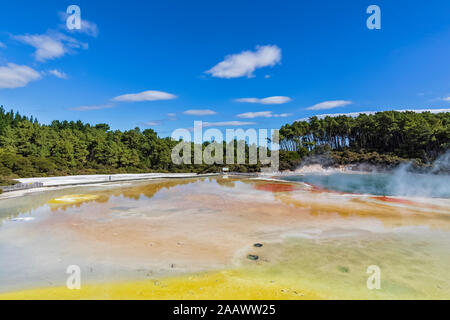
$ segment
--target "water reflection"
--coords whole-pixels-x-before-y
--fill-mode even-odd
[[[91,203],[107,203],[111,197],[116,197],[120,196],[137,201],[142,197],[150,199],[161,190],[167,190],[180,185],[185,185],[205,181],[206,177],[197,179],[185,179],[159,180],[143,182],[137,182],[129,184],[119,183],[94,186],[73,187],[56,190],[33,193],[19,198],[5,199],[0,201],[0,220],[7,218],[15,218],[21,215],[30,214],[50,202],[51,206],[51,210],[66,209],[73,207],[79,208],[81,205]],[[84,199],[81,197],[79,201],[73,201],[76,203],[69,203],[70,201],[58,203],[51,203],[52,200],[72,195],[82,195],[85,194],[99,196],[95,199]]]

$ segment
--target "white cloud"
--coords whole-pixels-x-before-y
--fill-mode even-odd
[[[15,88],[22,87],[26,86],[29,82],[37,80],[41,78],[40,73],[33,69],[27,66],[23,65],[18,65],[10,63],[6,66],[0,67],[0,88]]]
[[[176,113],[168,113],[167,116],[170,117],[176,117]]]
[[[250,103],[260,103],[261,99],[255,98],[238,98],[240,99],[235,99],[235,102]]]
[[[48,59],[51,59],[63,56],[66,52],[63,42],[53,38],[47,35],[25,35],[23,36],[17,36],[16,39],[28,44],[36,48],[35,58],[40,61],[44,61]]]
[[[450,96],[442,98],[443,101],[450,102]]]
[[[97,105],[79,106],[81,107],[70,108],[70,110],[79,111],[86,111],[106,109],[113,108],[116,104],[113,102],[134,102],[149,101],[166,100],[178,98],[176,96],[169,93],[158,91],[146,91],[141,93],[131,94],[127,94],[116,97],[111,99],[112,103]]]
[[[237,126],[244,126],[257,124],[254,122],[236,121],[225,121],[223,122],[203,122],[203,127],[212,127]]]
[[[81,22],[81,29],[77,30],[79,29],[69,30],[72,31],[83,33],[93,37],[97,37],[99,33],[98,26],[93,22],[89,21],[85,19],[82,19]]]
[[[289,97],[283,96],[271,96],[273,97],[261,98],[263,99],[257,98],[245,98],[235,99],[236,102],[251,103],[255,103],[268,105],[273,104],[284,104],[289,102],[293,100]]]
[[[56,69],[52,69],[54,70],[49,70],[48,72],[53,75],[57,77],[58,78],[63,79],[67,79],[67,74],[63,72]]]
[[[257,46],[255,51],[244,51],[238,54],[227,55],[224,60],[206,72],[206,73],[218,78],[236,78],[245,76],[249,77],[253,77],[253,72],[258,68],[273,66],[281,62],[281,49],[275,45],[269,45],[265,46]]]
[[[166,92],[149,90],[150,91],[146,91],[139,93],[131,94],[127,94],[116,97],[112,99],[112,101],[123,102],[136,102],[147,101],[168,100],[175,99],[178,97],[174,95]]]
[[[47,60],[58,58],[63,56],[67,53],[72,53],[76,49],[80,48],[87,49],[88,45],[77,40],[73,38],[60,33],[49,33],[45,34],[41,34],[29,35],[30,34],[15,36],[14,38],[35,48],[36,50],[34,54],[36,59],[37,60],[43,62]]]
[[[317,115],[315,116],[319,119],[323,119],[326,117],[332,117],[345,116],[356,117],[360,115],[361,114],[372,115],[377,113],[378,112],[384,112],[382,111],[362,111],[360,112],[345,113],[325,114]],[[450,108],[446,109],[413,109],[391,110],[383,110],[386,111],[393,111],[402,112],[409,111],[417,113],[429,112],[434,114],[437,113],[441,113],[450,112]],[[302,118],[294,121],[307,121],[310,119],[308,118]]]
[[[75,111],[89,111],[96,110],[109,109],[114,107],[115,105],[111,103],[109,104],[96,105],[82,106],[78,107],[70,108],[70,110]]]
[[[352,104],[352,101],[340,100],[335,100],[333,101],[328,101],[322,102],[307,108],[307,110],[319,110],[332,109],[334,108],[348,106],[346,105]]]
[[[0,48],[6,48],[6,45],[2,42],[0,42]]]
[[[81,22],[81,29],[73,29],[69,30],[67,27],[66,22],[69,15],[65,12],[59,12],[58,14],[63,24],[60,26],[63,27],[67,32],[74,33],[83,33],[89,36],[96,37],[98,36],[99,32],[99,30],[97,24],[91,21],[87,20],[82,17]]]
[[[287,117],[292,116],[292,113],[284,113],[280,114],[275,114],[274,117]]]
[[[274,118],[283,117],[287,117],[293,115],[288,113],[277,114],[273,114],[273,111],[262,111],[260,112],[248,112],[240,114],[237,115],[238,118],[251,119],[261,117],[269,118],[276,117]]]
[[[183,112],[183,114],[188,115],[202,116],[213,115],[217,114],[218,113],[212,110],[206,109],[198,109],[196,110],[187,110]]]
[[[160,121],[151,121],[147,122],[143,122],[142,125],[151,127],[152,126],[159,126],[163,123]]]
[[[263,111],[259,112],[248,112],[240,114],[237,115],[238,118],[243,118],[250,119],[254,118],[261,117],[271,118],[273,115],[272,111]]]

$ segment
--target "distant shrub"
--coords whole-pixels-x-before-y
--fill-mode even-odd
[[[9,186],[14,185],[20,182],[17,181],[12,179],[13,178],[5,177],[0,177],[0,186]]]

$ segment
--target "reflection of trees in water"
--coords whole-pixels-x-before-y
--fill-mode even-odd
[[[122,196],[126,198],[134,200],[139,200],[140,196],[144,196],[149,199],[153,198],[157,193],[163,189],[168,190],[178,186],[186,185],[205,181],[205,178],[198,178],[196,179],[175,179],[171,180],[155,181],[150,183],[135,185],[127,187],[123,187],[119,189],[115,190],[110,190],[106,192],[109,196],[109,197],[113,196],[115,197]]]
[[[21,214],[30,214],[34,211],[45,205],[48,201],[68,194],[68,192],[73,194],[82,193],[85,188],[75,187],[77,188],[64,189],[48,191],[38,192],[14,198],[0,200],[0,221],[7,218],[15,218]]]
[[[121,196],[125,198],[137,201],[143,196],[149,199],[153,198],[158,192],[164,189],[169,190],[178,186],[201,182],[205,181],[205,178],[196,178],[192,179],[178,179],[154,181],[140,182],[136,184],[125,186],[121,186],[113,189],[89,192],[90,195],[96,195],[99,197],[95,199],[81,200],[75,203],[61,204],[51,204],[51,211],[66,210],[74,207],[78,208],[85,204],[92,203],[96,203],[103,204],[108,202],[111,197],[119,197]],[[86,194],[86,190],[84,190],[84,194]]]
[[[111,197],[117,197],[122,196],[129,199],[138,200],[142,196],[149,198],[154,197],[160,190],[164,189],[169,190],[177,186],[185,185],[205,181],[205,178],[195,178],[191,179],[178,179],[138,182],[136,184],[125,186],[118,184],[111,189],[105,190],[96,190],[91,187],[79,187],[48,191],[39,192],[15,198],[0,200],[0,221],[7,218],[15,218],[21,214],[30,214],[34,211],[47,204],[50,200],[64,196],[69,195],[83,194],[98,195],[98,198],[94,200],[82,200],[76,203],[66,204],[49,204],[51,211],[64,210],[71,208],[79,208],[81,205],[91,203],[107,203]]]
[[[221,177],[218,177],[214,179],[220,186],[230,188],[234,188],[236,185],[236,181],[240,180],[236,178],[229,178],[225,179]]]

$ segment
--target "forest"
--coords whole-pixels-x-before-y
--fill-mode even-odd
[[[142,130],[138,128],[125,131],[111,130],[108,124],[87,124],[80,121],[54,121],[48,125],[39,123],[37,119],[24,116],[0,107],[0,176],[2,181],[21,177],[108,173],[177,172],[218,172],[223,165],[174,165],[171,160],[171,150],[180,142],[159,137],[153,129]],[[293,169],[307,156],[328,153],[336,164],[342,164],[366,161],[381,164],[397,163],[411,158],[420,163],[428,163],[450,148],[450,113],[433,114],[428,112],[422,113],[386,111],[370,115],[361,114],[357,117],[342,116],[320,119],[313,117],[306,121],[299,121],[282,126],[280,130],[280,169]],[[229,166],[231,171],[248,172],[260,171],[261,164],[252,165],[239,165]]]
[[[171,156],[172,149],[180,142],[167,138],[160,138],[154,130],[148,129],[142,131],[138,128],[126,131],[111,130],[108,124],[101,124],[91,125],[80,122],[54,120],[50,125],[39,124],[36,118],[23,116],[12,110],[7,112],[0,106],[0,179],[4,181],[20,177],[47,176],[87,174],[128,173],[161,172],[219,172],[220,167],[213,165],[176,165],[172,163]],[[239,165],[229,166],[231,170],[243,172],[252,172],[261,170],[259,164],[255,165]],[[205,142],[203,149],[209,144]],[[248,160],[248,151],[245,156]]]
[[[399,163],[408,160],[414,160],[417,165],[424,165],[431,162],[450,148],[450,112],[433,114],[429,112],[418,113],[407,111],[403,112],[393,111],[385,111],[372,114],[361,114],[356,117],[342,115],[334,117],[328,116],[322,119],[313,116],[307,121],[299,121],[282,126],[280,130],[280,148],[286,152],[281,158],[285,157],[287,161],[291,160],[295,163],[305,156],[317,154],[330,153],[335,163],[340,164],[363,162],[386,165]]]

